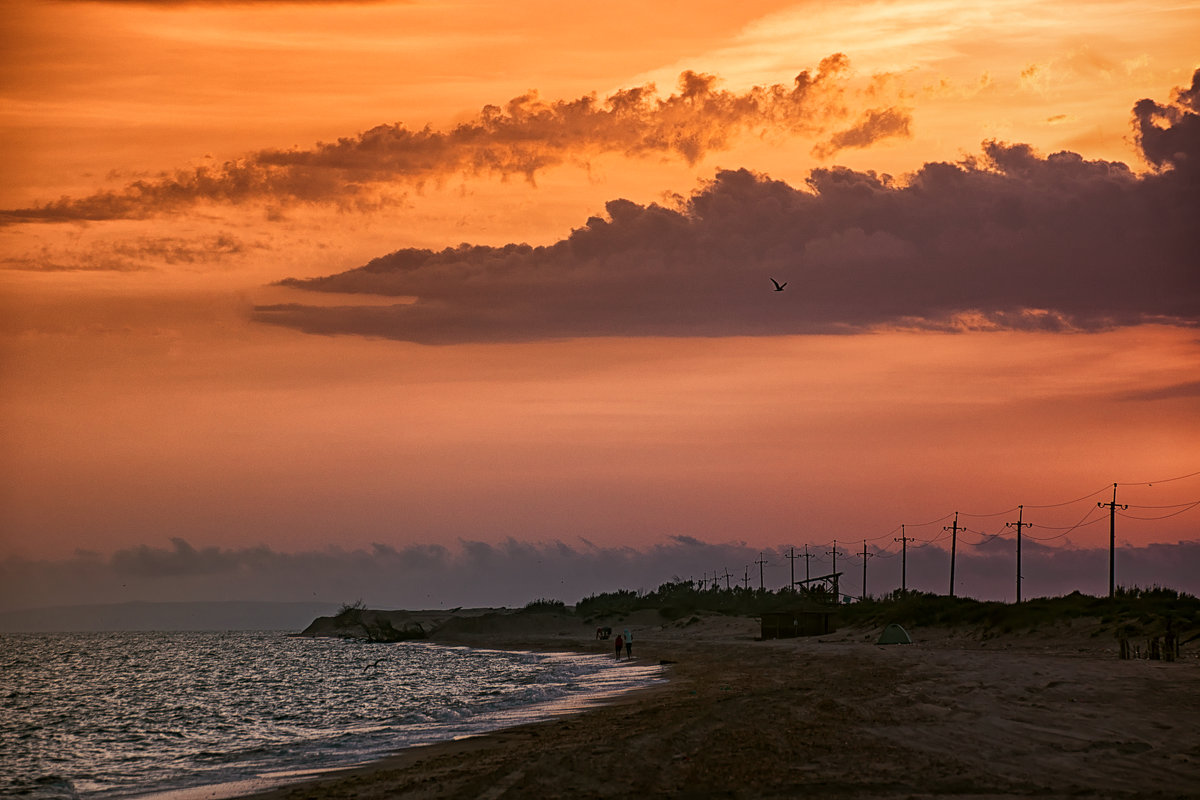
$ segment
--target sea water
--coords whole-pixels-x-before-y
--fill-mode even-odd
[[[348,640],[289,637],[280,632],[122,632],[118,633],[11,634],[0,637],[0,797],[73,797],[120,798],[251,780],[270,783],[303,772],[361,763],[399,748],[451,739],[577,710],[588,702],[661,680],[661,668],[585,654],[494,651],[416,643],[373,644]]]

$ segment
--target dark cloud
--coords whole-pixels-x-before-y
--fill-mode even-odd
[[[504,541],[496,543],[461,541],[454,549],[438,545],[390,546],[283,553],[264,546],[232,549],[197,547],[175,538],[168,547],[145,545],[121,550],[106,559],[90,553],[59,561],[0,560],[0,610],[95,603],[235,600],[342,603],[361,598],[371,606],[405,608],[503,605],[518,606],[543,596],[570,603],[594,593],[624,589],[652,589],[669,580],[711,580],[718,573],[721,584],[758,586],[760,558],[765,586],[774,590],[787,586],[793,574],[786,547],[759,548],[743,542],[707,543],[682,534],[645,548],[601,547],[585,543]],[[1105,548],[1053,548],[1027,537],[1022,553],[1023,597],[1052,596],[1078,590],[1095,595],[1107,592],[1108,552]],[[1194,567],[1200,557],[1200,541],[1118,548],[1117,581],[1123,586],[1165,586],[1200,594],[1200,581]],[[982,599],[1015,598],[1015,548],[1010,534],[972,546],[960,537],[956,567],[956,593]],[[940,593],[948,591],[949,553],[935,545],[909,545],[906,574],[902,576],[900,554],[869,546],[868,591],[875,596],[900,588],[902,578],[910,589]],[[843,593],[856,596],[862,591],[862,552],[842,542],[837,562]],[[812,576],[832,573],[831,544],[810,545]],[[805,578],[805,560],[795,561],[795,578]]]
[[[911,117],[906,111],[894,108],[868,110],[852,127],[835,133],[826,143],[819,145],[813,149],[814,155],[823,158],[829,157],[844,149],[859,148],[866,148],[878,141],[889,138],[908,138],[910,134]]]
[[[316,333],[365,335],[428,343],[498,341],[615,335],[704,336],[851,332],[879,326],[962,329],[1095,330],[1150,321],[1192,325],[1200,321],[1200,281],[1197,274],[1199,184],[1189,166],[1200,153],[1195,136],[1174,135],[1175,126],[1194,126],[1191,91],[1157,114],[1174,121],[1152,133],[1172,142],[1158,172],[1140,176],[1121,163],[1086,160],[1071,151],[1040,156],[1028,146],[987,142],[981,155],[958,163],[929,163],[901,183],[884,176],[842,168],[815,169],[802,189],[742,170],[722,172],[696,193],[669,206],[611,200],[603,218],[594,217],[555,245],[401,250],[339,275],[283,283],[307,290],[417,298],[396,306],[352,307],[265,306],[257,309],[257,319]],[[785,293],[772,292],[768,277],[790,282]]]
[[[111,561],[111,566],[116,575],[136,577],[174,577],[218,574],[244,568],[251,568],[272,554],[265,547],[239,551],[224,551],[214,546],[197,550],[182,538],[171,538],[171,549],[154,548],[146,545],[116,552]]]
[[[0,269],[47,272],[82,271],[130,272],[152,269],[161,264],[208,264],[239,255],[253,248],[261,249],[266,246],[260,243],[249,243],[226,233],[188,239],[177,237],[137,237],[114,241],[93,241],[84,246],[66,248],[45,246],[33,251],[0,258]]]
[[[1143,390],[1135,390],[1122,393],[1116,396],[1119,400],[1137,402],[1180,399],[1200,398],[1200,380],[1177,383],[1159,388]]]
[[[1192,86],[1175,90],[1171,104],[1162,105],[1150,99],[1142,99],[1134,106],[1134,127],[1138,143],[1147,160],[1159,168],[1176,168],[1189,173],[1193,179],[1193,190],[1200,191],[1194,179],[1200,171],[1200,69],[1193,73]]]
[[[449,131],[412,130],[399,123],[378,126],[358,135],[306,149],[265,150],[219,165],[196,167],[80,198],[67,197],[32,207],[0,212],[0,224],[27,221],[51,222],[142,218],[183,209],[199,203],[234,204],[261,202],[273,204],[326,203],[355,208],[372,208],[388,201],[383,188],[390,184],[418,185],[457,174],[534,177],[545,168],[603,153],[680,159],[693,163],[711,152],[726,149],[737,136],[749,132],[819,137],[849,114],[846,101],[849,61],[839,53],[823,60],[816,71],[803,70],[790,85],[755,86],[743,94],[717,89],[717,77],[688,71],[681,75],[677,92],[661,99],[653,84],[622,90],[601,101],[595,94],[568,101],[544,101],[533,92],[513,99],[503,106],[487,105],[476,118]],[[877,139],[908,135],[908,113],[894,107],[871,112],[851,130],[838,133],[820,149],[826,155],[845,147],[862,147]]]

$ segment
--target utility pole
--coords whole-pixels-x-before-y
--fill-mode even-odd
[[[827,551],[826,555],[832,555],[832,572],[835,573],[837,572],[836,563],[837,557],[839,553],[837,546],[836,538],[833,542],[833,548],[831,551]]]
[[[792,593],[795,593],[795,574],[794,565],[795,559],[801,557],[795,554],[795,547],[790,547],[787,557],[790,562],[790,586]]]
[[[1115,509],[1120,508],[1123,510],[1127,509],[1128,505],[1118,505],[1116,502],[1117,484],[1113,483],[1113,495],[1111,503],[1097,503],[1098,507],[1108,506],[1110,511],[1110,548],[1109,571],[1109,598],[1115,597]]]
[[[907,543],[912,538],[906,536],[905,525],[902,524],[902,536],[897,538],[893,540],[902,543],[902,593],[906,593],[906,557]]]
[[[726,589],[729,590],[730,586],[729,580],[731,576],[729,572],[727,566],[725,569],[724,576],[726,584]]]
[[[950,573],[950,582],[949,595],[952,599],[955,595],[954,587],[956,550],[956,542],[958,526],[958,513],[956,510],[953,525],[949,527],[943,527],[943,530],[951,530],[952,534],[952,543]]]
[[[1006,527],[1015,527],[1017,535],[1016,542],[1016,559],[1017,565],[1016,588],[1016,603],[1022,602],[1021,585],[1022,580],[1021,567],[1021,531],[1022,527],[1032,527],[1032,523],[1023,523],[1023,505],[1018,505],[1019,513],[1018,521],[1005,523]]]
[[[836,563],[838,552],[836,538],[833,542],[833,550],[827,551],[827,555],[832,555],[832,569],[834,592],[834,597],[833,601],[835,605],[839,604],[840,598],[838,587],[838,581]]]
[[[805,574],[806,582],[811,579],[810,572],[810,559],[816,555],[814,554],[810,554],[808,550],[808,546],[806,543],[805,548],[805,552],[803,557],[805,558],[806,564]]]
[[[743,580],[744,589],[748,590],[749,578],[749,574],[748,570],[750,565],[746,565],[746,568]]]
[[[760,559],[753,563],[759,564],[760,570],[760,590],[763,590],[765,587],[763,570],[763,566],[768,562],[763,558],[763,554],[760,550]]]
[[[864,548],[862,552],[863,560],[863,576],[861,601],[867,599],[867,564],[868,558],[874,556],[874,553],[868,553],[866,539],[863,542]]]

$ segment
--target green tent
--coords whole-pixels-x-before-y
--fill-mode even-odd
[[[898,624],[892,623],[887,626],[883,631],[877,643],[881,645],[886,644],[913,644],[912,640],[910,636],[904,628]]]

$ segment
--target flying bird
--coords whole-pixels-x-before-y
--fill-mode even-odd
[[[785,286],[788,285],[786,281],[781,284],[773,278],[770,278],[775,287],[774,291],[783,291]]]

